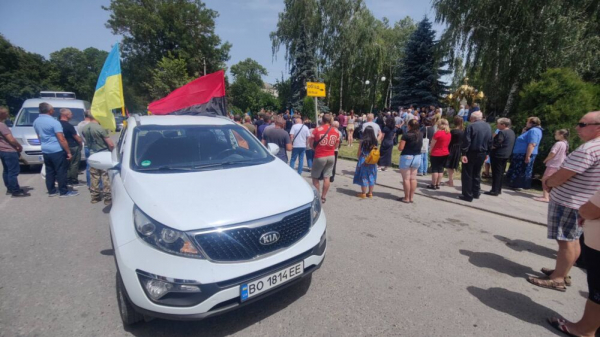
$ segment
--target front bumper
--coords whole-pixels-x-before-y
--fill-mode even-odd
[[[42,155],[41,146],[29,145],[23,145],[23,151],[20,155],[20,163],[23,165],[40,165],[44,164],[43,153]],[[81,157],[81,162],[86,160],[85,152],[82,146]]]
[[[124,283],[127,297],[138,312],[148,316],[176,320],[199,320],[211,316],[224,313],[261,299],[302,280],[319,268],[324,260],[326,251],[326,215],[322,213],[320,218],[307,235],[294,245],[277,254],[256,261],[236,263],[213,263],[206,260],[200,260],[178,257],[161,252],[149,246],[139,239],[134,240],[114,249],[118,268]],[[199,303],[191,306],[169,306],[159,304],[148,298],[139,280],[138,271],[168,277],[197,281],[201,289],[201,298]],[[240,285],[244,284],[295,264],[304,261],[304,273],[299,277],[256,297],[242,302],[240,296]]]
[[[280,266],[272,267],[254,274],[245,276],[235,280],[233,284],[227,286],[231,289],[239,290],[240,285],[259,278],[277,270],[279,270],[304,260],[305,266],[311,264],[308,268],[305,267],[304,272],[301,276],[290,281],[265,293],[252,298],[242,303],[239,295],[229,300],[225,300],[209,309],[209,311],[202,313],[181,315],[183,314],[173,314],[153,311],[142,308],[132,303],[133,307],[139,313],[151,317],[164,319],[184,321],[191,321],[200,320],[225,313],[242,307],[260,300],[297,283],[311,276],[313,272],[320,268],[324,261],[326,248],[326,239],[324,238],[323,242],[313,248],[313,249],[298,257],[287,261]],[[220,289],[219,284],[210,284],[208,285],[203,285],[201,289],[211,289],[214,291],[213,296],[217,295]]]

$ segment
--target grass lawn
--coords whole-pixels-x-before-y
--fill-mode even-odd
[[[352,147],[348,147],[346,142],[344,142],[344,143],[339,150],[339,156],[342,157],[354,159],[356,160],[357,158],[356,154],[357,154],[359,143],[355,142]],[[397,167],[399,160],[400,153],[397,148],[397,145],[394,145],[392,155],[392,165]]]

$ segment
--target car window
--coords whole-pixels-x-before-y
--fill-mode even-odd
[[[16,126],[32,126],[34,121],[38,118],[39,114],[39,107],[29,107],[27,108],[23,108],[20,113],[16,122]],[[73,126],[77,126],[80,122],[84,120],[84,110],[79,108],[67,108],[72,111],[73,116],[69,123],[73,125]],[[57,120],[60,116],[60,110],[63,107],[54,107],[54,113],[53,117]]]
[[[154,171],[180,169],[195,170],[218,169],[263,164],[273,160],[264,147],[257,139],[244,128],[238,125],[215,126],[211,125],[188,125],[174,126],[145,125],[134,128],[133,133],[131,168],[138,171]]]
[[[122,160],[123,146],[125,141],[127,130],[127,125],[124,125],[124,126],[120,133],[117,145],[117,156],[120,162]]]

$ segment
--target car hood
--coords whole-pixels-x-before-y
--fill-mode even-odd
[[[33,127],[29,126],[14,126],[10,129],[12,134],[17,140],[24,140],[26,145],[26,139],[36,139],[38,138],[36,133]]]
[[[312,187],[283,161],[276,159],[269,163],[246,167],[184,173],[164,173],[158,174],[129,171],[124,179],[125,188],[135,204],[145,213],[157,221],[172,228],[184,231],[230,225],[266,217],[285,212],[312,202],[314,197]]]

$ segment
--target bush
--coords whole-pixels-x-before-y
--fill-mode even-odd
[[[577,135],[575,127],[581,117],[588,112],[598,110],[600,106],[600,87],[583,81],[575,72],[569,69],[550,69],[541,75],[540,79],[527,84],[520,93],[520,101],[517,113],[512,116],[515,133],[520,135],[528,117],[535,116],[541,119],[544,134],[540,144],[538,158],[535,163],[534,174],[542,174],[545,169],[543,160],[548,154],[555,141],[553,136],[555,131],[559,129],[568,129],[570,133],[570,152],[583,143]]]

